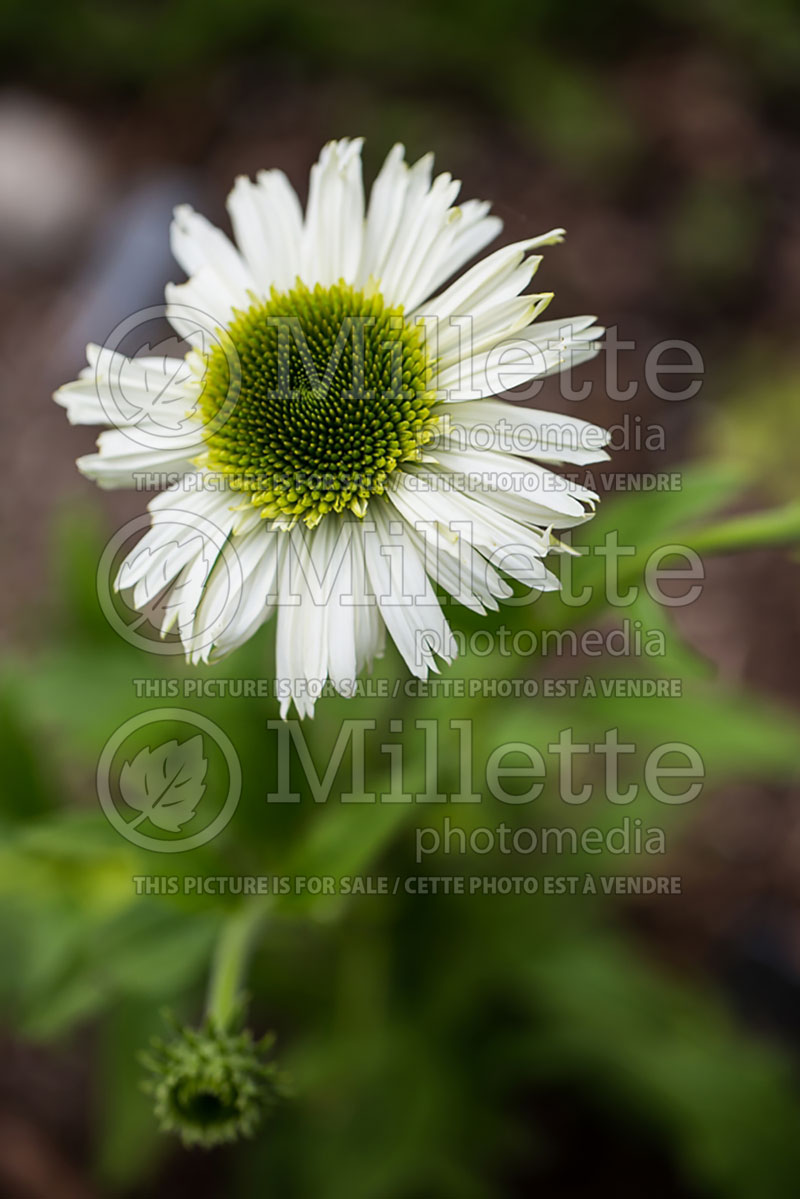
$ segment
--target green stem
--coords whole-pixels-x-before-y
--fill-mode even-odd
[[[785,545],[800,542],[800,502],[794,502],[781,508],[731,519],[677,535],[676,541],[682,539],[699,553],[725,553]]]
[[[227,1029],[241,1008],[243,997],[243,986],[246,975],[249,957],[257,931],[269,908],[262,898],[247,903],[227,919],[220,933],[214,956],[209,983],[207,1006],[207,1017],[222,1029]]]

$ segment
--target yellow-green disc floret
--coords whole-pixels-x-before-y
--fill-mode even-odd
[[[344,283],[310,289],[299,282],[290,292],[276,293],[235,315],[221,342],[208,353],[200,402],[207,450],[202,464],[225,475],[229,485],[248,494],[251,503],[263,508],[263,515],[293,523],[301,519],[311,528],[329,513],[353,512],[361,518],[371,497],[381,495],[398,464],[417,460],[438,421],[422,327],[405,322],[402,308],[388,308],[379,294],[359,291]]]

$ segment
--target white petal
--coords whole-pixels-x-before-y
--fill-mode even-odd
[[[498,342],[489,351],[480,351],[436,372],[434,385],[443,399],[457,403],[481,397],[493,396],[530,381],[571,367],[596,355],[600,347],[593,344],[604,333],[602,327],[575,328],[568,321],[560,323],[561,334],[540,336],[540,326],[535,323]]]
[[[547,525],[542,529],[532,528],[502,513],[494,506],[460,490],[445,472],[419,471],[412,477],[398,474],[391,491],[391,500],[409,523],[434,522],[445,536],[453,541],[462,536],[490,559],[513,548],[523,549],[538,560],[555,546]],[[558,580],[540,564],[536,569],[541,582],[536,585],[545,590],[558,588]],[[560,528],[577,522],[562,518]]]
[[[206,353],[223,341],[220,331],[231,322],[235,309],[247,309],[251,303],[251,298],[230,286],[209,268],[203,268],[184,284],[168,283],[165,288],[165,298],[167,302],[166,317],[179,336],[201,353]]]
[[[326,671],[337,690],[345,694],[353,688],[360,666],[357,644],[355,606],[360,600],[353,590],[356,576],[353,567],[353,555],[362,553],[358,539],[353,536],[353,526],[351,521],[323,521],[316,531],[314,546],[318,553],[317,562],[318,574],[322,563],[334,564],[330,591],[326,598],[326,629],[325,642],[327,649]]]
[[[414,527],[408,526],[409,535],[422,556],[425,571],[462,605],[483,615],[487,609],[498,610],[497,597],[506,598],[512,594],[512,589],[477,550],[461,535],[454,540],[443,536],[434,522],[416,522]]]
[[[351,522],[352,570],[353,574],[354,618],[356,653],[359,670],[366,667],[371,670],[374,659],[382,657],[385,649],[386,627],[381,618],[380,611],[369,586],[364,541],[366,536],[364,522],[357,520]]]
[[[438,226],[429,221],[427,228],[428,237],[418,258],[413,275],[409,279],[404,304],[410,310],[422,304],[443,283],[458,272],[465,263],[498,236],[502,229],[502,220],[487,215],[488,205],[475,201],[470,201],[448,212]]]
[[[119,427],[135,424],[146,414],[167,430],[181,430],[187,419],[187,410],[194,411],[200,386],[185,358],[157,357],[131,358],[91,343],[87,348],[88,365],[82,369],[77,380],[63,385],[54,394],[55,401],[66,409],[71,424],[107,424]]]
[[[404,160],[404,147],[397,143],[389,153],[371,188],[363,244],[362,255],[357,281],[359,286],[366,284],[370,277],[379,278],[392,245],[403,210],[408,183],[409,170]]]
[[[273,285],[278,291],[292,288],[301,269],[303,223],[302,210],[295,191],[282,171],[260,171],[255,184],[243,176],[238,177],[227,204],[237,244],[261,295],[268,296]]]
[[[436,362],[436,368],[439,373],[480,352],[485,351],[529,326],[541,302],[538,296],[520,295],[490,306],[485,306],[477,314],[467,313],[454,316],[445,321],[432,323],[428,328],[429,352]]]
[[[409,169],[404,160],[404,148],[397,144],[390,153],[372,188],[364,241],[364,249],[358,275],[360,286],[372,278],[378,283],[385,300],[391,304],[399,303],[398,298],[387,293],[385,277],[392,272],[395,258],[404,254],[407,240],[407,228],[430,189],[433,155],[428,153]]]
[[[229,538],[239,518],[231,503],[239,498],[230,492],[192,491],[179,485],[155,498],[150,506],[153,524],[122,562],[115,584],[117,591],[132,591],[132,602],[140,611],[160,596],[162,614],[161,631],[163,636],[177,624],[187,654],[199,647],[201,635],[197,620],[204,590],[213,571],[223,559],[229,572],[229,589],[238,595],[242,588],[242,572]]]
[[[194,346],[204,351],[214,344],[218,328],[229,321],[234,308],[245,310],[251,305],[256,286],[255,279],[239,252],[224,233],[186,204],[176,207],[171,228],[171,245],[174,256],[189,276],[188,282],[178,285],[171,283],[166,286],[167,317],[177,332]]]
[[[461,219],[458,225],[446,266],[448,273],[431,280],[431,291],[442,285],[450,275],[461,269],[469,260],[479,253],[502,232],[503,222],[499,217],[489,214],[490,204],[485,201],[471,200],[460,204]]]
[[[326,638],[327,620],[325,606],[316,602],[311,585],[316,562],[312,563],[310,549],[315,533],[304,536],[298,529],[283,535],[289,543],[281,561],[278,574],[279,597],[278,604],[276,674],[281,696],[281,716],[285,717],[292,700],[301,719],[313,713],[315,697],[326,676],[327,649]]]
[[[170,232],[172,254],[190,278],[207,269],[211,271],[220,283],[244,297],[253,286],[253,279],[240,254],[226,235],[188,205],[180,205],[175,210]]]
[[[232,585],[234,574],[225,555],[217,560],[199,605],[190,648],[192,661],[208,661],[212,653],[215,660],[226,655],[248,638],[266,621],[275,609],[275,590],[280,534],[270,529],[254,508],[246,533],[240,527],[230,541],[230,551],[236,555],[241,586],[238,590]]]
[[[309,195],[303,239],[304,245],[301,278],[309,287],[318,284],[329,286],[343,279],[350,284],[356,281],[362,250],[364,219],[364,200],[361,167],[361,147],[364,139],[343,140],[325,145],[318,162],[311,169]]]
[[[440,175],[431,185],[432,155],[426,155],[410,168],[405,164],[403,145],[395,145],[387,158],[371,190],[359,279],[362,285],[373,277],[388,304],[402,305],[410,312],[495,237],[503,226],[498,218],[488,216],[489,205],[481,201],[468,201],[459,207],[453,205],[461,185],[447,174]]]
[[[382,296],[388,303],[401,305],[410,310],[431,292],[426,283],[426,273],[429,269],[431,257],[437,266],[455,233],[447,228],[459,220],[460,212],[452,207],[461,185],[446,173],[437,177],[427,193],[411,201],[411,187],[397,233],[379,279]]]
[[[112,429],[103,431],[97,440],[98,452],[80,457],[77,461],[79,471],[105,489],[142,486],[153,487],[141,476],[148,475],[164,476],[187,473],[193,469],[193,461],[206,449],[199,425],[195,425],[182,434],[164,438],[162,429],[148,421],[143,421],[133,429]],[[148,438],[155,448],[147,448]]]
[[[469,491],[470,495],[485,498],[501,511],[526,523],[554,524],[564,517],[580,521],[586,517],[585,505],[593,509],[598,497],[595,493],[537,464],[498,452],[466,450],[456,452],[443,450],[435,453],[436,461],[445,471],[453,474],[456,486]]]
[[[410,670],[419,678],[426,678],[430,670],[438,671],[436,654],[450,663],[457,653],[455,642],[431,584],[424,570],[421,557],[404,528],[404,521],[392,522],[380,503],[370,506],[369,517],[374,519],[374,532],[367,526],[364,531],[365,558],[370,585],[390,634]]]
[[[480,312],[484,305],[495,305],[520,294],[530,281],[541,260],[540,256],[525,257],[529,250],[544,244],[554,244],[562,240],[564,230],[554,230],[549,233],[504,247],[477,263],[439,295],[425,301],[413,314],[444,322],[453,316]]]
[[[483,399],[457,405],[447,412],[447,427],[450,433],[444,435],[443,445],[456,450],[469,447],[495,450],[539,459],[546,462],[584,464],[607,460],[609,456],[603,448],[609,443],[610,434],[598,426],[577,418],[553,412],[531,409],[520,404],[499,400]]]

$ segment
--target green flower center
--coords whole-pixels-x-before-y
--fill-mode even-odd
[[[417,461],[438,420],[430,387],[431,370],[425,354],[422,328],[405,322],[402,308],[386,308],[381,295],[357,290],[344,283],[311,289],[299,282],[295,288],[236,313],[221,342],[207,356],[201,403],[207,452],[202,464],[225,475],[229,485],[248,494],[251,503],[263,508],[263,515],[291,525],[302,519],[311,528],[327,514],[349,511],[363,518],[370,498],[383,494],[391,475],[400,463]]]
[[[144,1085],[153,1098],[157,1118],[163,1130],[177,1132],[186,1145],[198,1144],[207,1147],[251,1135],[261,1118],[274,1103],[281,1090],[277,1069],[274,1063],[264,1060],[273,1038],[268,1037],[256,1043],[248,1030],[228,1031],[208,1019],[200,1029],[179,1026],[170,1040],[155,1039],[142,1060],[149,1073]]]

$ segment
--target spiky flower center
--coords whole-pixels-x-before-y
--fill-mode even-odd
[[[243,491],[268,516],[290,526],[300,520],[313,528],[326,514],[350,511],[363,518],[369,499],[382,494],[398,465],[418,459],[423,445],[431,439],[437,419],[421,328],[404,320],[402,308],[388,308],[379,293],[359,291],[344,283],[310,289],[298,282],[294,289],[254,303],[246,312],[236,312],[222,342],[208,353],[201,402],[207,448],[204,465],[225,475],[230,486]]]

